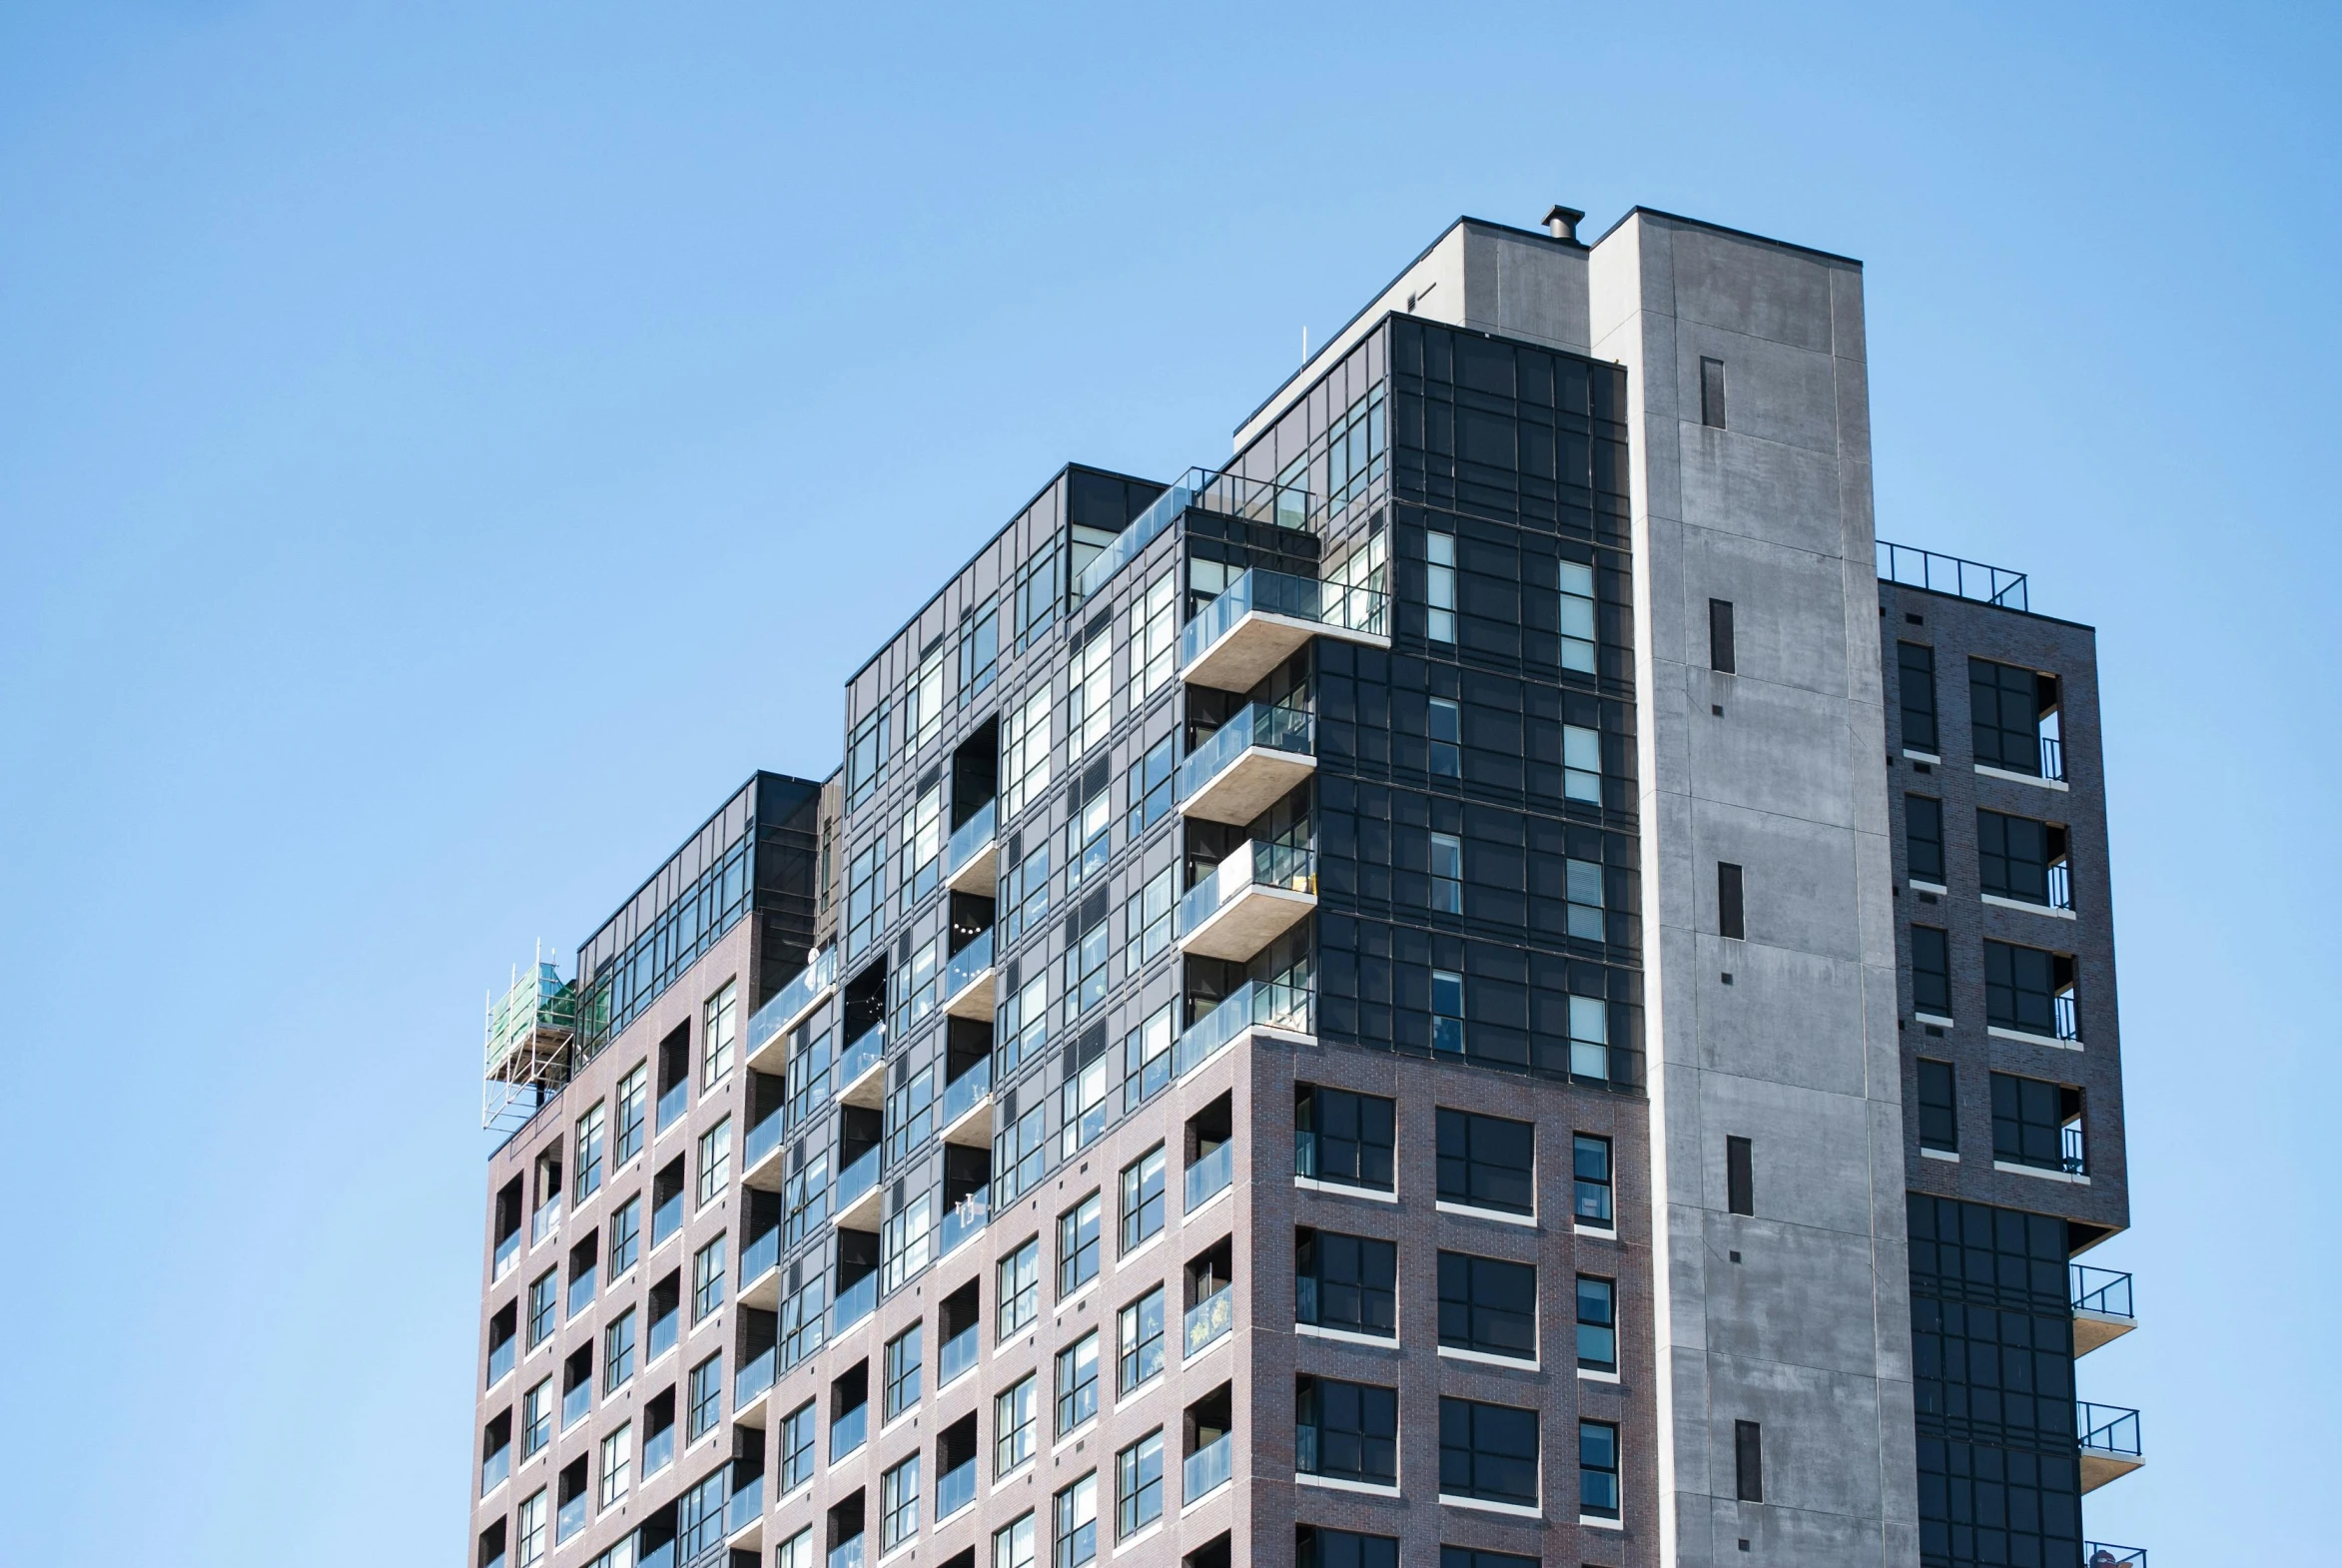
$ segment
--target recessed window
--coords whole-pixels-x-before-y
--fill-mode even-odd
[[[1721,360],[1704,357],[1700,361],[1700,395],[1702,423],[1706,426],[1721,429],[1726,427],[1725,387],[1725,365]]]
[[[1726,1140],[1728,1212],[1754,1216],[1753,1145],[1749,1138],[1728,1135]]]
[[[1439,1305],[1439,1342],[1443,1347],[1530,1361],[1536,1360],[1536,1275],[1534,1265],[1443,1250],[1438,1253]]]
[[[1457,640],[1456,607],[1455,539],[1451,533],[1426,532],[1426,598],[1427,604],[1426,635],[1432,642],[1452,644]]]
[[[1523,1214],[1534,1212],[1534,1124],[1442,1108],[1436,1111],[1437,1161],[1437,1194],[1440,1201]]]
[[[1948,935],[1941,928],[1913,925],[1912,930],[1912,958],[1914,1006],[1917,1011],[1943,1018],[1952,1017]]]
[[[728,982],[705,1004],[703,1022],[702,1092],[721,1081],[733,1067],[737,1044],[737,982]]]
[[[693,1367],[688,1377],[686,1442],[693,1442],[716,1426],[721,1413],[722,1371],[722,1353],[718,1352]]]
[[[727,1117],[703,1134],[697,1142],[697,1181],[695,1206],[703,1207],[724,1194],[729,1184],[731,1146],[731,1120]]]
[[[1559,596],[1561,665],[1564,670],[1590,674],[1597,672],[1597,628],[1594,572],[1590,565],[1565,561],[1559,564],[1560,590]]]
[[[1461,778],[1460,751],[1460,705],[1454,700],[1433,697],[1428,703],[1429,770],[1434,777]]]
[[[1606,1229],[1613,1226],[1612,1145],[1610,1139],[1580,1134],[1573,1136],[1574,1195],[1573,1213],[1577,1223]]]
[[[725,1299],[726,1271],[726,1236],[720,1235],[694,1253],[692,1262],[693,1302],[693,1321],[697,1322],[705,1318],[722,1305]]]
[[[575,1191],[579,1202],[600,1188],[603,1176],[606,1112],[603,1104],[598,1102],[576,1122],[574,1143],[575,1155]]]
[[[1898,670],[1902,743],[1906,749],[1933,756],[1940,753],[1934,650],[1928,645],[1898,642]]]
[[[916,1453],[883,1473],[881,1480],[881,1550],[889,1551],[912,1540],[917,1535],[920,1507],[920,1456]]]
[[[628,1492],[632,1445],[632,1423],[624,1423],[603,1437],[599,1444],[599,1475],[598,1508],[606,1509],[624,1500]]]
[[[1301,1227],[1296,1233],[1295,1252],[1296,1319],[1299,1323],[1385,1338],[1395,1338],[1395,1245],[1390,1241]]]
[[[1969,661],[1972,732],[1975,764],[2028,776],[2057,775],[2062,769],[2045,770],[2041,721],[2058,709],[2058,683],[2055,677],[2026,669],[1971,657]]]
[[[1620,1518],[1619,1452],[1618,1427],[1610,1423],[1581,1420],[1579,1431],[1580,1513],[1588,1517],[1613,1519]]]
[[[888,1342],[884,1349],[884,1410],[886,1419],[890,1420],[915,1405],[920,1398],[923,1364],[923,1324],[916,1323]]]
[[[1978,810],[1979,884],[1984,894],[2060,909],[2072,908],[2067,862],[2068,835],[2064,826],[1985,810]]]
[[[1760,1422],[1735,1420],[1735,1446],[1737,1497],[1740,1501],[1761,1503],[1764,1499],[1762,1476],[1762,1439]]]
[[[1295,1550],[1296,1568],[1397,1568],[1399,1541],[1391,1537],[1361,1534],[1319,1526],[1301,1525],[1296,1527]],[[1450,1568],[1443,1559],[1442,1568]]]
[[[1925,1149],[1947,1152],[1957,1152],[1957,1134],[1954,1066],[1951,1063],[1922,1058],[1917,1062],[1917,1098],[1920,1146]]]
[[[1738,864],[1719,862],[1717,866],[1717,885],[1719,933],[1724,939],[1745,940],[1744,869]]]
[[[785,1497],[813,1479],[818,1425],[818,1401],[808,1400],[780,1422],[777,1445],[779,1458],[777,1477],[777,1494]]]
[[[1532,1507],[1538,1502],[1538,1417],[1534,1410],[1448,1397],[1440,1398],[1440,1494]]]
[[[1296,1381],[1296,1468],[1299,1472],[1380,1485],[1397,1484],[1397,1394],[1395,1388],[1301,1375]]]
[[[1593,728],[1564,724],[1563,730],[1564,795],[1567,800],[1599,806],[1602,802],[1601,734]]]
[[[2073,1175],[2086,1175],[2082,1129],[2082,1092],[2078,1088],[1995,1072],[1990,1076],[1994,1161]]]
[[[993,1539],[993,1568],[1034,1568],[1037,1551],[1037,1533],[1035,1515],[1029,1512],[995,1533]]]
[[[1435,832],[1430,835],[1429,863],[1431,900],[1429,905],[1434,912],[1461,914],[1463,909],[1463,855],[1460,837]]]
[[[1614,1373],[1617,1368],[1616,1281],[1582,1274],[1576,1278],[1577,1365],[1582,1369]]]
[[[2079,1040],[2075,999],[2075,960],[2068,955],[1988,940],[1983,943],[1987,1023],[1993,1026],[2063,1041]]]
[[[1711,668],[1717,672],[1732,673],[1736,670],[1734,631],[1734,606],[1732,601],[1710,598],[1709,603],[1709,621]]]
[[[1298,1176],[1316,1180],[1383,1191],[1393,1190],[1394,1147],[1394,1103],[1388,1099],[1302,1084],[1295,1091],[1295,1169]]]
[[[1915,794],[1906,794],[1907,855],[1909,874],[1912,879],[1943,885],[1946,880],[1942,802],[1936,798]]]
[[[1435,1052],[1461,1054],[1465,1052],[1464,1015],[1464,983],[1460,973],[1435,969],[1431,973],[1430,997],[1431,1009],[1431,1045]]]
[[[648,1085],[648,1065],[646,1061],[636,1065],[618,1084],[615,1095],[616,1113],[611,1158],[616,1166],[622,1168],[639,1153],[643,1145]]]

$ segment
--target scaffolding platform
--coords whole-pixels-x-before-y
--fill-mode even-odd
[[[518,1128],[567,1083],[577,1032],[577,995],[574,983],[560,979],[556,964],[538,958],[525,977],[515,971],[513,983],[501,1000],[487,1000],[483,1070],[482,1128],[506,1133]]]

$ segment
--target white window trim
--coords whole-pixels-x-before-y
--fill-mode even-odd
[[[1401,1486],[1394,1484],[1369,1483],[1296,1471],[1293,1479],[1297,1485],[1383,1497],[1398,1497],[1404,1495]]]
[[[1997,1173],[2017,1175],[2072,1184],[2091,1185],[2091,1178],[2085,1175],[2079,1175],[2058,1171],[2050,1171],[2019,1164],[1994,1160],[1992,1169]]]
[[[1911,879],[1909,885],[1916,892],[1922,892],[1942,896],[1948,896],[1950,891],[1947,885],[1916,878]]]
[[[1932,766],[1941,766],[1943,758],[1938,754],[1921,751],[1906,747],[1902,753],[1905,758],[1914,761],[1926,763]]]
[[[1987,1037],[2004,1040],[2052,1049],[2080,1052],[2084,1049],[2084,1043],[2078,1040],[2068,1041],[2046,1036],[1987,1025]]]
[[[1541,1360],[1537,1357],[1513,1357],[1443,1345],[1439,1345],[1437,1352],[1439,1358],[1520,1370],[1541,1371]]]
[[[1398,1335],[1381,1336],[1305,1323],[1295,1322],[1291,1330],[1296,1335],[1384,1349],[1397,1349],[1400,1343]]]
[[[1957,1164],[1960,1158],[1957,1152],[1922,1147],[1920,1153],[1923,1158]]]
[[[1541,1228],[1538,1218],[1533,1213],[1527,1215],[1444,1200],[1435,1200],[1435,1210],[1441,1213],[1534,1229]]]
[[[1625,1529],[1623,1518],[1610,1518],[1581,1514],[1576,1521],[1582,1527],[1621,1531]]]
[[[2056,919],[2077,920],[2077,913],[2071,909],[2063,909],[2039,903],[2014,899],[1988,893],[1980,893],[1983,905],[2025,912]]]
[[[1947,1029],[1956,1027],[1952,1018],[1922,1012],[1915,1010],[1914,1019],[1919,1023]]]
[[[2037,776],[1999,769],[1978,763],[1972,766],[1977,775],[2046,789],[2058,792],[2068,792],[2069,786],[2065,781],[2045,779]]]
[[[1573,1224],[1573,1232],[1578,1235],[1616,1241],[1618,1237],[1618,1232],[1615,1226],[1607,1228],[1582,1224]]]
[[[1518,1505],[1443,1493],[1438,1494],[1438,1501],[1443,1506],[1474,1511],[1481,1511],[1519,1518],[1542,1519],[1542,1505]]]
[[[1616,1371],[1605,1372],[1595,1369],[1582,1367],[1577,1369],[1577,1377],[1581,1380],[1617,1385],[1621,1383],[1621,1374]]]

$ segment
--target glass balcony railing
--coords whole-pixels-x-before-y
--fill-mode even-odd
[[[683,1195],[679,1190],[654,1206],[651,1223],[651,1244],[654,1249],[681,1229],[683,1215]]]
[[[939,1480],[937,1494],[937,1521],[952,1517],[973,1502],[975,1496],[977,1468],[972,1458],[943,1473]]]
[[[953,830],[947,845],[946,862],[947,880],[980,854],[995,836],[997,819],[997,800],[987,802],[961,826]]]
[[[776,1225],[749,1240],[742,1251],[739,1277],[744,1288],[778,1265],[782,1231],[780,1226]]]
[[[810,964],[752,1015],[748,1027],[748,1052],[752,1057],[789,1023],[808,1008],[835,983],[838,950],[833,946],[815,954]]]
[[[830,1550],[827,1559],[827,1568],[864,1568],[864,1535],[857,1534]]]
[[[488,1354],[486,1385],[492,1387],[511,1371],[516,1361],[518,1338],[514,1335],[491,1347]]]
[[[846,1412],[832,1422],[830,1434],[830,1457],[833,1462],[860,1449],[867,1439],[869,1404],[863,1403]]]
[[[563,1394],[561,1412],[561,1426],[565,1430],[590,1413],[592,1384],[589,1378],[566,1389]]]
[[[1232,1434],[1225,1433],[1186,1457],[1183,1463],[1182,1502],[1191,1503],[1230,1481],[1232,1469]]]
[[[988,1055],[946,1086],[943,1100],[942,1125],[949,1128],[990,1097],[991,1091],[991,1060]]]
[[[1223,905],[1251,886],[1315,894],[1314,853],[1312,845],[1251,840],[1219,863],[1204,879],[1182,896],[1176,910],[1175,933],[1183,937],[1205,923]]]
[[[2142,1456],[2139,1415],[2136,1409],[2077,1401],[2076,1414],[2080,1445],[2084,1450],[2133,1458]]]
[[[687,1111],[689,1102],[689,1081],[687,1077],[678,1081],[661,1092],[656,1105],[656,1127],[662,1132],[680,1122]]]
[[[874,1145],[862,1155],[846,1166],[838,1176],[832,1198],[832,1212],[841,1213],[876,1185],[880,1168],[880,1149]]]
[[[532,1246],[544,1240],[558,1228],[561,1211],[561,1199],[556,1195],[532,1211],[530,1230],[530,1242]]]
[[[634,1561],[634,1568],[674,1568],[675,1558],[675,1542],[671,1539],[655,1547],[640,1550]]]
[[[874,1310],[878,1293],[878,1272],[874,1269],[856,1282],[841,1289],[831,1307],[830,1332],[832,1337],[866,1317]]]
[[[947,1001],[958,995],[994,966],[995,929],[987,928],[951,958],[946,968],[941,993]]]
[[[939,1229],[937,1257],[948,1255],[981,1231],[989,1221],[989,1188],[977,1188],[945,1207]]]
[[[569,1281],[566,1292],[565,1317],[574,1317],[592,1303],[596,1292],[598,1269],[591,1264],[578,1271]]]
[[[1231,1184],[1233,1169],[1233,1149],[1232,1140],[1221,1143],[1185,1170],[1184,1212],[1191,1212]]]
[[[764,1476],[757,1474],[736,1485],[727,1504],[726,1515],[726,1535],[736,1534],[760,1518],[764,1510]]]
[[[674,1457],[676,1427],[671,1423],[659,1431],[646,1436],[643,1443],[643,1473],[645,1477],[660,1473],[672,1463]]]
[[[2132,1274],[2075,1263],[2070,1265],[2071,1304],[2074,1310],[2094,1312],[2121,1318],[2133,1318]]]
[[[1388,595],[1375,589],[1331,583],[1253,567],[1243,572],[1181,629],[1180,664],[1183,669],[1234,627],[1247,614],[1257,612],[1321,624],[1332,629],[1381,636],[1386,633]]]
[[[948,1385],[961,1375],[974,1367],[978,1358],[979,1338],[976,1325],[971,1325],[945,1341],[941,1348],[939,1360],[939,1386]]]
[[[736,1375],[734,1396],[735,1410],[771,1389],[777,1369],[777,1347],[769,1346],[743,1364]]]
[[[1183,1318],[1183,1356],[1189,1358],[1232,1329],[1233,1317],[1233,1296],[1231,1287],[1223,1283],[1218,1290],[1186,1309]]]
[[[872,1026],[847,1047],[834,1075],[834,1083],[841,1092],[878,1065],[884,1055],[886,1036],[884,1024]]]
[[[1122,569],[1189,507],[1300,530],[1308,527],[1310,508],[1306,490],[1194,467],[1170,486],[1083,569],[1078,581],[1079,598],[1086,600],[1094,596]]]
[[[1284,983],[1247,982],[1187,1029],[1173,1047],[1173,1076],[1181,1078],[1225,1047],[1243,1031],[1256,1025],[1283,1028],[1313,1034],[1313,991]]]
[[[559,1505],[555,1525],[555,1542],[564,1542],[583,1529],[589,1516],[589,1493],[582,1491]]]
[[[516,1227],[512,1232],[498,1241],[495,1248],[493,1262],[493,1277],[500,1280],[514,1263],[520,1250],[521,1233]]]
[[[1246,750],[1255,747],[1306,757],[1314,755],[1313,715],[1307,710],[1280,705],[1248,704],[1201,742],[1180,764],[1174,777],[1175,798],[1187,800]]]
[[[512,1455],[511,1446],[508,1441],[505,1445],[487,1454],[482,1461],[480,1475],[480,1494],[484,1496],[506,1481],[510,1476]]]
[[[782,1110],[776,1109],[767,1113],[747,1134],[744,1146],[744,1170],[752,1170],[779,1148],[788,1124]]]
[[[675,1348],[678,1340],[680,1321],[679,1307],[674,1307],[652,1321],[647,1335],[645,1355],[647,1361],[655,1361],[663,1354]]]

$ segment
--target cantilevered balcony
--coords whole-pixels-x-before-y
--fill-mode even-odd
[[[2083,1568],[2149,1568],[2146,1549],[2086,1540],[2083,1544]]]
[[[834,1070],[835,1097],[839,1104],[876,1109],[883,1101],[883,1072],[886,1032],[883,1024],[874,1024],[846,1047]]]
[[[995,930],[988,927],[952,956],[947,965],[941,989],[945,997],[945,1012],[952,1017],[991,1022],[995,1015],[996,970],[994,964]]]
[[[881,1167],[881,1149],[874,1143],[858,1156],[843,1165],[834,1187],[831,1205],[836,1224],[842,1229],[865,1230],[876,1229],[879,1218],[881,1191],[878,1179]]]
[[[2070,1264],[2074,1352],[2078,1357],[2135,1328],[2131,1274],[2077,1264]]]
[[[1307,916],[1317,906],[1313,850],[1308,844],[1292,845],[1250,840],[1216,866],[1177,906],[1175,928],[1181,953],[1236,962],[1247,962]]]
[[[948,841],[946,857],[946,883],[952,891],[990,898],[994,896],[997,873],[997,799],[987,802],[968,820],[953,831]]]
[[[2076,1405],[2079,1436],[2081,1492],[2087,1493],[2140,1467],[2144,1463],[2138,1410],[2085,1402]]]
[[[748,1025],[746,1056],[748,1065],[762,1072],[781,1073],[785,1037],[834,992],[837,976],[837,949],[833,946],[816,952],[807,968],[753,1014]]]
[[[1173,1077],[1184,1077],[1252,1028],[1264,1028],[1304,1040],[1313,1037],[1314,992],[1290,984],[1246,981],[1180,1035],[1173,1047]]]
[[[1387,648],[1387,594],[1368,588],[1347,586],[1255,568],[1244,571],[1182,629],[1180,648],[1181,677],[1187,682],[1237,692],[1246,691],[1316,635],[1328,635]]]
[[[1174,788],[1182,815],[1241,826],[1248,824],[1312,773],[1315,768],[1313,718],[1306,710],[1279,705],[1246,704],[1194,749],[1178,768]]]

